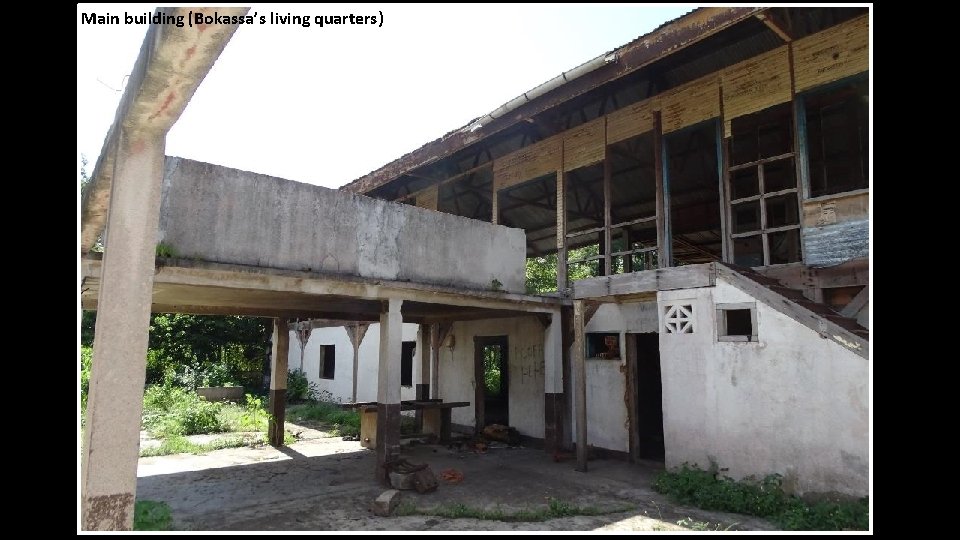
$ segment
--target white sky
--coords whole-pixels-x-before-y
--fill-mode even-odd
[[[341,186],[462,125],[558,74],[625,43],[694,8],[690,5],[495,5],[271,4],[253,6],[249,12],[311,15],[374,14],[383,10],[384,26],[312,26],[241,25],[167,137],[168,154],[330,187]],[[81,25],[80,13],[142,14],[155,8],[145,4],[77,5],[78,105],[78,172],[81,153],[86,155],[91,173],[113,118],[127,74],[131,71],[147,27],[140,25]]]

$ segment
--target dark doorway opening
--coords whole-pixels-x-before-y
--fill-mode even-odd
[[[477,336],[475,340],[475,370],[476,392],[475,400],[476,412],[476,429],[479,434],[485,426],[492,424],[509,425],[508,380],[508,336]]]
[[[641,334],[627,334],[627,352],[629,375],[632,379],[634,391],[632,397],[633,404],[631,428],[633,432],[630,437],[631,457],[636,458],[663,461],[665,457],[663,429],[662,394],[662,385],[659,350],[659,339],[657,333],[643,333]]]

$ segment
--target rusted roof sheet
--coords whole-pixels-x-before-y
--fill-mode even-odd
[[[604,55],[616,54],[616,60],[606,64],[518,107],[509,113],[471,132],[470,127],[479,117],[433,141],[340,188],[344,190],[360,193],[368,193],[408,172],[451,155],[455,152],[530,117],[556,106],[586,92],[623,76],[733,25],[767,8],[736,7],[730,8],[708,7],[696,9],[678,18],[663,24],[656,29]]]

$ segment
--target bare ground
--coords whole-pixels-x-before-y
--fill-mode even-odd
[[[615,513],[593,516],[571,516],[540,522],[508,522],[489,520],[444,518],[430,515],[378,517],[369,510],[372,500],[384,490],[374,479],[375,453],[355,443],[287,423],[288,430],[301,433],[302,440],[280,450],[269,447],[224,449],[204,455],[183,454],[139,459],[137,499],[164,501],[170,505],[176,530],[499,530],[630,531],[685,530],[677,524],[682,518],[705,524],[712,530],[773,530],[771,523],[754,518],[672,505],[649,486],[662,465],[654,463],[630,464],[615,460],[594,460],[589,463],[590,473],[578,473],[570,461],[557,463],[541,450],[518,448],[491,448],[485,455],[440,445],[404,446],[403,457],[414,463],[428,463],[435,474],[452,467],[463,473],[465,479],[457,485],[441,481],[437,492],[421,495],[413,491],[401,492],[405,507],[422,513],[441,505],[462,504],[471,508],[508,512],[545,508],[551,498],[576,506]]]

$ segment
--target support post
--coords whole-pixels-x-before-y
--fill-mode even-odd
[[[556,186],[557,192],[557,205],[556,241],[557,249],[557,291],[562,296],[567,286],[567,260],[566,237],[566,204],[565,200],[566,192],[565,188],[566,182],[566,176],[562,164],[562,146],[561,149],[561,164],[557,172]]]
[[[403,301],[398,299],[391,299],[386,302],[385,308],[380,317],[380,346],[378,384],[377,458],[376,477],[384,486],[389,484],[387,464],[398,459],[400,454],[400,361],[402,345],[402,322],[401,308]]]
[[[612,197],[611,190],[612,164],[610,147],[605,145],[604,150],[603,178],[604,218],[604,229],[601,243],[604,248],[602,252],[603,257],[602,264],[603,271],[601,275],[608,276],[613,275],[611,252],[613,251],[612,246],[611,226],[612,222],[611,208],[612,204],[611,197]]]
[[[585,352],[584,347],[584,300],[574,300],[574,362],[576,386],[575,394],[577,438],[576,444],[577,464],[577,471],[587,472],[587,443],[586,384]]]
[[[103,255],[92,366],[81,458],[81,522],[83,530],[132,530],[133,521],[140,428],[153,283],[166,134],[129,133],[123,130],[119,138],[110,205],[107,217],[107,246]]]
[[[663,140],[661,111],[653,111],[654,128],[653,132],[654,142],[653,146],[654,150],[656,201],[657,246],[658,246],[657,268],[663,268],[672,266],[672,240],[669,230],[669,200],[667,192],[668,188],[667,174],[665,169],[666,163],[666,150]]]
[[[563,447],[563,408],[564,403],[563,388],[563,359],[562,322],[561,311],[552,314],[550,322],[544,333],[544,369],[545,397],[544,410],[545,414],[544,429],[544,448],[547,453],[556,453]]]
[[[415,399],[420,400],[425,400],[430,398],[430,369],[431,365],[430,358],[432,349],[431,330],[431,325],[425,324],[420,324],[420,342],[418,345],[420,356],[420,367],[419,380],[415,388]],[[422,432],[423,424],[423,412],[418,409],[415,414],[416,416],[416,422]]]
[[[370,324],[354,323],[353,325],[345,328],[352,345],[353,351],[352,376],[352,402],[357,403],[358,374],[359,356],[359,349]]]
[[[271,371],[269,399],[270,416],[268,424],[268,434],[269,444],[275,447],[281,447],[284,443],[284,431],[286,396],[288,369],[289,339],[289,320],[275,318],[272,338]]]

